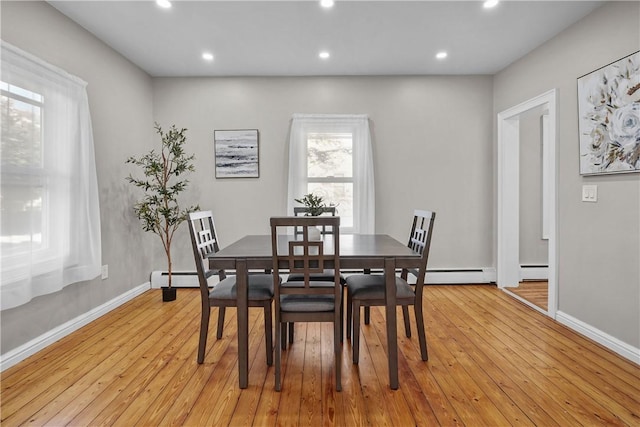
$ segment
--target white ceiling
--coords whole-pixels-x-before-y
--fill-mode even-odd
[[[295,1],[237,1],[174,1],[171,9],[161,9],[152,1],[49,1],[51,5],[95,35],[152,76],[262,76],[468,74],[494,74],[551,38],[601,5],[603,1],[502,1],[495,9],[485,10],[480,1],[337,1],[332,9],[323,9],[317,0]],[[446,50],[450,55],[443,62],[434,58],[438,50]],[[200,56],[206,50],[216,55],[212,62],[206,62]],[[318,56],[320,49],[331,52],[330,60],[321,60]]]

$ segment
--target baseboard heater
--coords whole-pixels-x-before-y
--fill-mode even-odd
[[[520,275],[521,281],[531,280],[532,281],[541,281],[548,280],[548,265],[520,265]]]
[[[198,277],[196,271],[172,271],[172,287],[182,288],[199,287]],[[152,288],[159,288],[168,286],[168,271],[152,271],[150,280]]]
[[[496,283],[496,272],[495,268],[472,268],[470,269],[427,269],[426,280],[426,284],[471,284]],[[343,275],[355,274],[362,273],[356,270],[354,271],[343,271]],[[382,274],[382,270],[372,270],[371,274]],[[401,270],[397,269],[395,274],[399,274]],[[411,275],[409,280],[411,283]]]
[[[494,268],[479,268],[475,269],[427,269],[426,284],[464,284],[495,283],[496,279],[496,272]],[[195,271],[178,271],[172,273],[172,286],[184,288],[197,287],[199,286],[197,274]],[[168,283],[168,273],[165,271],[153,271],[151,274],[151,288],[157,288],[166,287]],[[346,270],[342,272],[346,276],[352,274],[361,274],[362,270]],[[372,274],[381,274],[383,270],[372,270]],[[216,275],[210,279],[213,285],[217,278]],[[398,275],[401,270],[397,270]]]

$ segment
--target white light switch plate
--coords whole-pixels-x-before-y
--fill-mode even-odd
[[[597,202],[597,185],[583,185],[582,188],[582,201],[585,202]]]

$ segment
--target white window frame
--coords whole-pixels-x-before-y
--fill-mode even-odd
[[[343,133],[348,133],[352,135],[353,149],[352,155],[353,169],[353,176],[349,181],[353,181],[353,227],[341,227],[341,233],[371,234],[375,232],[375,195],[372,151],[368,117],[364,115],[294,114],[292,121],[289,145],[289,172],[287,210],[288,214],[293,214],[293,209],[296,205],[295,199],[300,198],[307,193],[308,182],[348,182],[344,178],[309,178],[307,170],[307,145],[308,135],[312,133],[328,134]]]

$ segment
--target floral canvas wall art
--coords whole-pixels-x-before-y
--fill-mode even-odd
[[[258,130],[255,129],[251,130],[214,130],[215,156],[215,162],[216,178],[259,178],[259,171]]]
[[[580,145],[580,173],[584,175],[631,172],[640,172],[640,52],[636,52],[628,56],[579,78],[578,85],[579,135]]]

